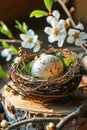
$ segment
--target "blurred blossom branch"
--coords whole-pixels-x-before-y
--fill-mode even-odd
[[[4,41],[10,43],[21,43],[21,40],[15,39],[0,39],[0,42]]]

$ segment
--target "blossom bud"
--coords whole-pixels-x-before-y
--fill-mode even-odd
[[[66,20],[66,25],[67,27],[71,27],[72,25],[71,20],[72,19],[68,18]]]
[[[46,126],[46,130],[55,130],[56,129],[56,125],[52,122],[51,122]]]
[[[75,10],[75,8],[73,7],[70,8],[70,13],[73,13]]]

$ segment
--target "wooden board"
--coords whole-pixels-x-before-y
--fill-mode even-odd
[[[86,97],[87,93],[85,92],[87,92],[86,88],[87,84],[87,77],[84,76],[81,83],[73,95],[64,99],[62,99],[49,103],[45,103],[47,104],[36,102],[37,101],[28,100],[20,98],[21,96],[18,94],[14,95],[9,92],[8,92],[4,89],[5,85],[2,89],[2,96],[3,96],[5,100],[5,105],[8,101],[12,106],[15,106],[17,108],[21,108],[34,111],[50,112],[51,111],[55,113],[56,112],[57,112],[61,113],[66,112],[70,113],[71,112],[79,106],[80,106],[83,101],[87,96]],[[14,85],[12,84],[14,83],[10,82],[7,84]]]

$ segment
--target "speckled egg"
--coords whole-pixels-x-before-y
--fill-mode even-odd
[[[38,58],[36,59],[32,67],[31,72],[32,76],[36,77],[40,79],[46,79],[47,80],[49,78],[55,78],[59,76],[63,73],[64,69],[62,61],[55,56],[51,54],[43,54]]]

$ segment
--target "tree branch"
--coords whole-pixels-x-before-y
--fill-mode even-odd
[[[47,122],[51,121],[49,122],[54,121],[58,121],[59,123],[60,119],[58,118],[31,118],[33,119],[29,119],[23,120],[19,122],[13,124],[8,127],[7,130],[11,130],[12,128],[16,128],[18,126],[23,125],[29,123],[33,123],[31,122],[36,123],[41,122],[39,123],[43,122]]]
[[[65,12],[66,14],[71,20],[73,27],[75,27],[75,23],[71,15],[71,14],[62,0],[57,0]]]
[[[21,43],[21,40],[13,39],[0,39],[0,42],[4,41],[10,43]]]
[[[57,130],[61,130],[63,126],[69,122],[73,119],[79,116],[84,114],[85,112],[86,107],[87,109],[87,98],[82,105],[76,110],[67,116],[63,118],[64,119],[60,121],[57,125]]]

